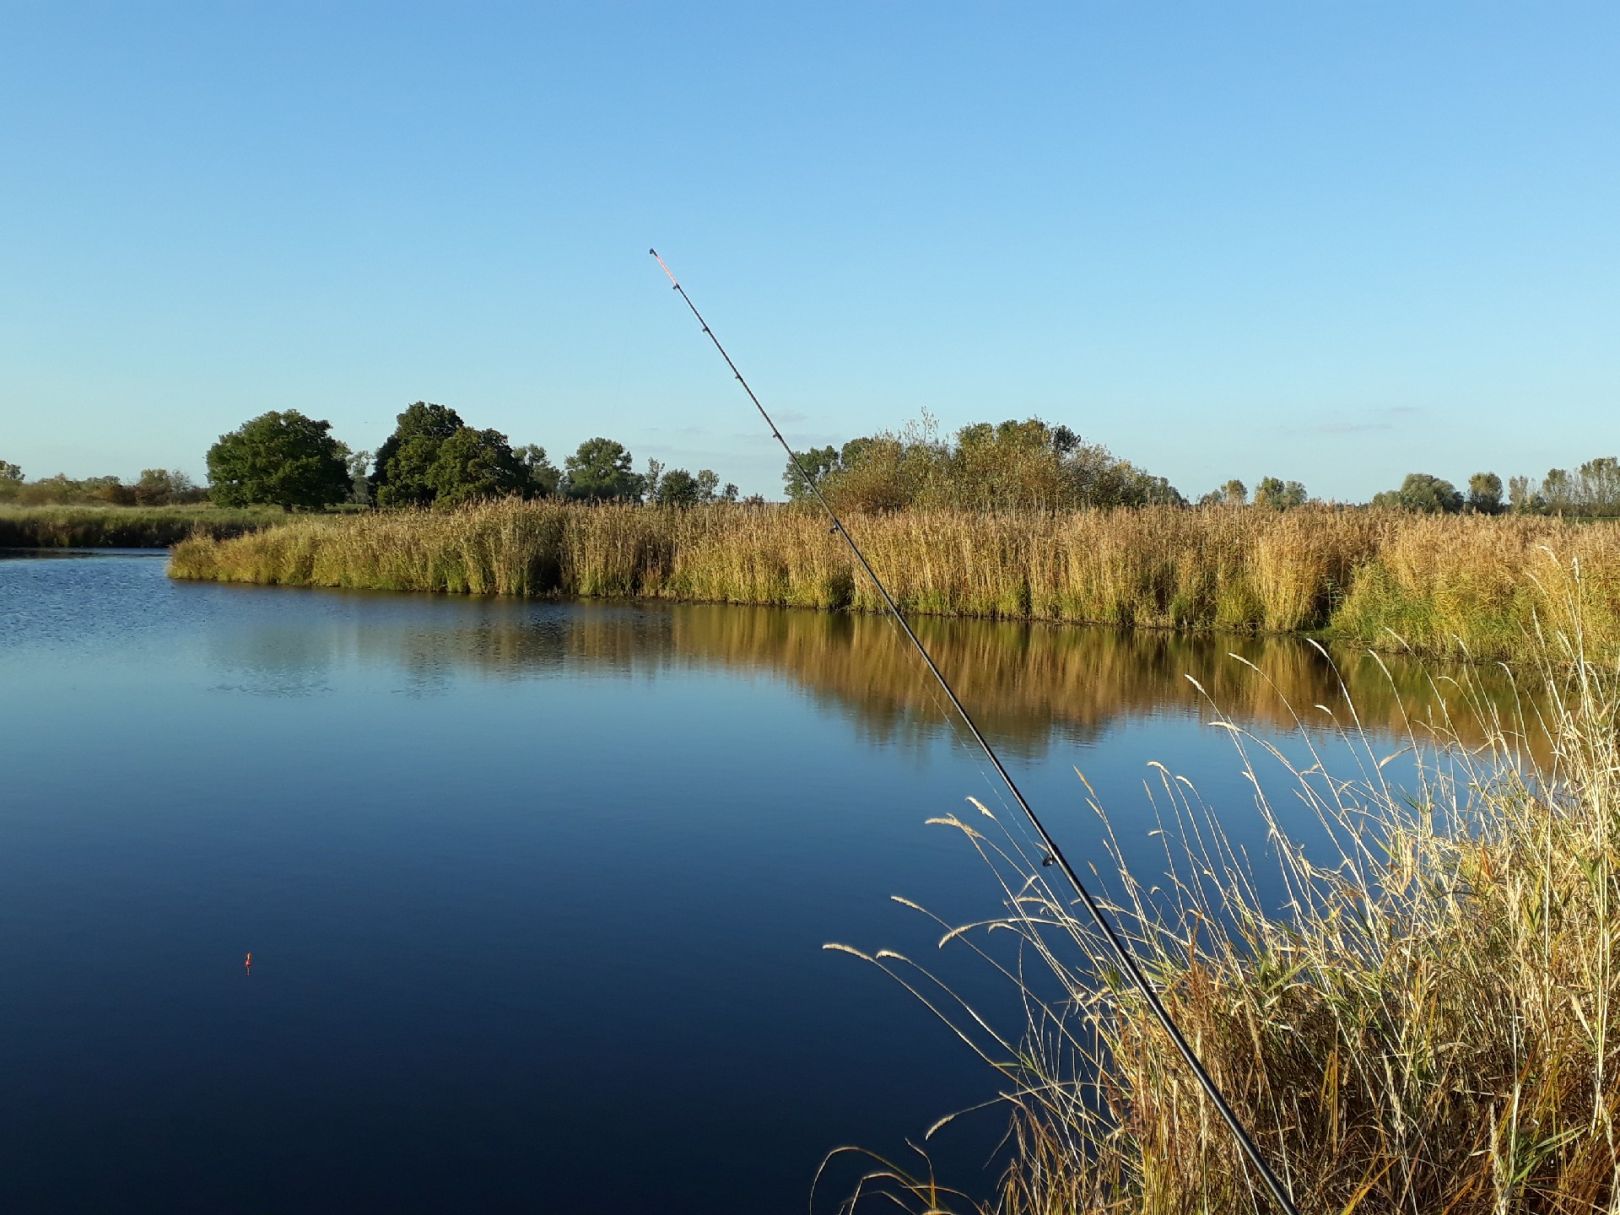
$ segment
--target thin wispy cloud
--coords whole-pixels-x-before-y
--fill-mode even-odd
[[[826,445],[841,445],[849,439],[848,435],[836,435],[824,432],[818,433],[790,432],[783,429],[783,436],[795,450]],[[751,447],[769,446],[776,447],[776,438],[766,431],[733,432],[730,438]]]
[[[709,428],[696,425],[684,425],[686,426],[674,427],[651,426],[645,428],[646,432],[652,434],[686,437],[709,437],[712,433]]]
[[[1355,416],[1332,415],[1300,426],[1291,426],[1283,429],[1282,434],[1300,436],[1345,435],[1350,434],[1394,431],[1401,423],[1421,415],[1424,411],[1421,407],[1403,405],[1386,407],[1365,411]]]

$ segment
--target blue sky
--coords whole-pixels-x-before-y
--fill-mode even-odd
[[[1231,476],[1297,478],[1325,497],[1363,498],[1417,468],[1459,480],[1481,468],[1534,474],[1620,449],[1620,8],[1609,4],[530,5],[0,4],[0,454],[35,476],[181,467],[200,477],[208,444],[266,408],[297,408],[326,419],[350,446],[375,449],[406,403],[428,398],[560,456],[592,434],[775,496],[782,459],[645,251],[657,244],[796,444],[836,441],[932,412],[944,427],[1033,413],[1066,424],[1196,494]]]

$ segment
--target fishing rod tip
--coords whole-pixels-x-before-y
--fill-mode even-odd
[[[658,256],[655,248],[649,248],[649,255],[656,257]]]

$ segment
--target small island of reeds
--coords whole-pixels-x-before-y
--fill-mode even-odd
[[[1547,517],[1419,514],[1381,509],[1179,507],[1166,506],[1048,513],[911,510],[854,516],[847,525],[905,611],[921,614],[1236,632],[1312,632],[1375,646],[1503,659],[1531,657],[1536,634],[1567,625],[1565,600],[1544,593],[1544,576],[1565,563],[1578,564],[1586,637],[1595,648],[1620,641],[1620,530],[1608,523],[1575,523]],[[175,546],[169,568],[175,578],[292,586],[527,596],[630,597],[873,611],[881,606],[822,517],[806,508],[723,504],[687,509],[545,501],[301,518],[231,539],[196,535]]]

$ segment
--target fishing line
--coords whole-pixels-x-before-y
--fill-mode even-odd
[[[1246,1156],[1259,1173],[1279,1210],[1286,1215],[1300,1215],[1290,1196],[1180,1030],[1134,956],[1047,829],[934,660],[838,515],[784,438],[776,424],[676,277],[654,248],[649,251],[727,365],[799,475],[879,595],[886,608],[913,647],[1036,834],[1046,852],[1045,863],[1060,868],[1105,941],[1110,954],[1137,989]]]

